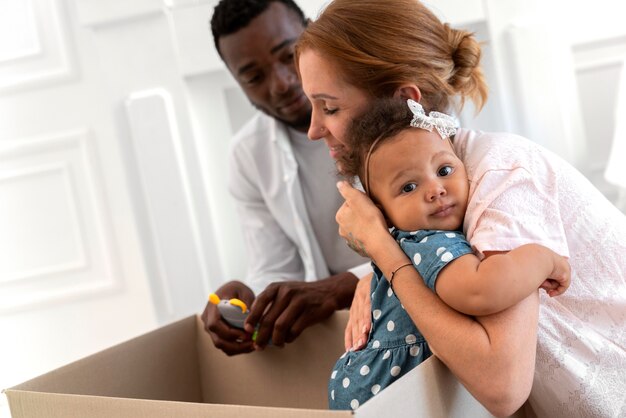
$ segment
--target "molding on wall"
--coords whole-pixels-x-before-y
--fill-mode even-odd
[[[215,49],[209,25],[209,21],[214,5],[209,3],[204,3],[198,5],[169,8],[166,12],[169,22],[177,56],[179,71],[184,78],[208,73],[219,70],[227,70]]]
[[[558,37],[551,34],[552,28],[540,21],[507,26],[503,33],[508,54],[500,56],[503,60],[507,57],[510,102],[515,110],[515,120],[517,127],[516,131],[562,156],[567,161],[579,169],[584,165],[586,141],[584,128],[581,122],[582,112],[578,105],[578,91],[574,68],[574,62],[568,44]],[[528,62],[535,62],[530,67]]]
[[[153,278],[151,283],[157,316],[161,323],[171,320],[181,312],[188,312],[197,300],[204,301],[205,285],[208,281],[209,264],[213,274],[220,272],[219,259],[212,256],[201,235],[197,217],[195,199],[202,198],[191,190],[189,178],[190,169],[185,159],[175,111],[170,93],[162,87],[148,90],[133,92],[125,102],[125,111],[128,119],[139,178],[142,209],[137,218],[144,220],[140,229],[149,276]]]
[[[0,56],[0,65],[30,57],[41,55],[43,52],[42,48],[41,35],[38,29],[32,0],[24,0],[21,2],[13,2],[15,9],[11,10],[13,14],[8,14],[9,10],[5,10],[6,15],[1,16],[4,25],[8,26],[4,32],[7,36],[10,30],[18,30],[21,32],[13,34],[13,41],[17,37],[21,45],[8,46],[7,39],[3,40],[2,45],[6,48],[11,48],[11,50],[3,50],[4,56]],[[21,9],[17,6],[14,5],[21,5]]]
[[[581,73],[603,69],[608,67],[621,66],[626,59],[626,36],[621,36],[610,38],[572,45],[572,49],[575,59],[576,72]]]
[[[588,41],[582,41],[577,43],[573,43],[572,47],[575,53],[577,52],[581,52],[600,49],[601,48],[622,47],[626,46],[626,34],[621,34],[616,36],[590,40]]]
[[[609,68],[614,67],[621,67],[624,63],[624,58],[616,57],[606,57],[599,59],[593,59],[593,60],[577,62],[575,68],[576,74],[581,74]]]
[[[576,44],[572,46],[572,51],[575,61],[575,67],[576,75],[582,79],[587,79],[595,77],[596,80],[606,79],[607,74],[625,74],[623,70],[626,58],[626,36],[620,35]],[[599,124],[603,127],[603,132],[609,137],[604,137],[604,144],[610,144],[606,154],[608,160],[603,153],[600,157],[589,157],[585,174],[596,187],[621,210],[625,211],[624,191],[607,180],[606,175],[608,165],[611,158],[611,147],[617,127],[617,116],[615,108],[601,108],[605,104],[609,107],[612,99],[617,103],[618,97],[607,97],[598,103],[599,108],[593,107],[594,113],[590,116],[584,115],[590,118],[586,123]],[[615,95],[617,95],[619,79],[616,79]],[[596,144],[599,138],[594,137]],[[596,88],[588,90],[595,92]],[[613,123],[613,129],[611,129],[611,123]]]
[[[31,33],[38,41],[28,50],[24,50],[21,55],[0,62],[0,93],[20,91],[37,87],[50,85],[77,78],[77,70],[73,52],[66,31],[64,8],[57,4],[60,0],[31,0],[32,10],[30,17],[32,21],[30,25],[32,29]]]
[[[216,5],[219,0],[163,0],[164,5],[169,8],[176,9],[174,8],[193,7],[204,4],[208,4],[212,7]]]
[[[0,285],[3,284],[58,274],[66,274],[87,269],[89,267],[86,255],[88,251],[86,247],[85,231],[79,218],[79,210],[77,202],[75,183],[70,166],[68,162],[54,162],[43,165],[36,165],[6,172],[0,172],[0,191],[3,184],[31,180],[31,182],[36,181],[37,177],[44,178],[61,177],[60,191],[65,195],[71,229],[66,235],[71,236],[76,245],[76,250],[73,259],[63,260],[41,267],[32,268],[7,274],[0,278]]]
[[[0,188],[3,182],[27,178],[53,181],[63,192],[56,195],[67,212],[59,214],[59,221],[68,221],[73,227],[73,233],[45,237],[48,241],[40,248],[74,243],[76,251],[74,258],[17,272],[11,279],[0,282],[0,314],[8,313],[84,299],[86,297],[112,293],[122,288],[123,282],[119,258],[115,249],[110,214],[101,193],[103,189],[102,178],[92,145],[93,138],[89,130],[79,129],[37,138],[13,140],[4,144],[0,150]],[[34,209],[44,212],[47,206]],[[43,187],[49,185],[42,182]],[[0,238],[12,239],[6,236]]]
[[[100,0],[75,0],[75,5],[77,13],[77,20],[80,25],[93,28],[98,28],[102,26],[121,24],[131,21],[163,13],[163,0],[108,0],[104,1]]]

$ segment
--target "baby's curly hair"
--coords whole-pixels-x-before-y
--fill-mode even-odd
[[[410,125],[413,115],[404,99],[391,98],[387,99],[377,99],[359,116],[355,118],[349,126],[345,134],[346,146],[350,150],[337,159],[338,174],[354,184],[357,175],[361,180],[365,179],[364,172],[367,155],[373,143],[380,138],[372,152],[379,146],[406,129],[414,129]]]

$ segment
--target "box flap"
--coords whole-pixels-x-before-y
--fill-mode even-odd
[[[263,351],[244,355],[229,357],[215,348],[208,334],[204,331],[202,322],[198,319],[198,343],[199,357],[203,386],[204,402],[216,403],[322,409],[328,409],[327,390],[328,381],[334,363],[344,351],[343,336],[348,317],[348,311],[340,311],[324,322],[306,329],[296,341],[282,348],[268,347]]]
[[[349,313],[342,310],[324,322],[305,330],[298,340],[282,349],[271,347],[262,352],[230,357],[215,348],[199,317],[190,317],[101,352],[9,389],[6,393],[14,418],[37,417],[147,417],[156,418],[177,416],[194,417],[218,416],[222,418],[277,417],[349,417],[352,411],[327,411],[327,384],[333,365],[343,351],[343,332]],[[360,407],[355,413],[357,418],[417,416],[440,417],[491,417],[439,360],[432,357]]]
[[[192,316],[103,351],[16,386],[11,389],[25,391],[147,399],[202,402],[199,369],[196,347],[196,317]]]
[[[438,358],[432,356],[357,409],[355,414],[357,418],[377,418],[387,416],[392,409],[394,418],[410,417],[447,418],[490,418],[495,417],[483,406],[477,401]],[[523,410],[519,410],[513,417],[520,418],[525,416]]]
[[[218,417],[223,418],[294,418],[347,418],[351,416],[350,412],[278,408],[269,408],[233,405],[214,405],[184,402],[171,402],[89,396],[26,392],[12,389],[6,391],[10,401],[13,418],[45,417],[50,418],[167,418],[175,417],[196,418]]]

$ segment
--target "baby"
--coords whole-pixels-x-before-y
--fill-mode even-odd
[[[446,301],[452,308],[469,315],[486,315],[498,312],[516,304],[540,287],[545,288],[550,296],[560,295],[569,287],[570,272],[567,260],[547,248],[533,244],[525,245],[505,254],[494,255],[482,261],[475,255],[461,231],[469,194],[469,181],[463,162],[455,155],[451,141],[456,131],[454,119],[444,114],[432,111],[428,116],[417,102],[394,99],[379,101],[352,124],[347,134],[347,146],[351,151],[337,161],[340,173],[351,179],[360,178],[365,191],[386,217],[391,233],[413,263],[400,266],[387,279],[373,262],[374,275],[371,282],[372,327],[364,350],[347,352],[335,363],[329,383],[329,405],[331,409],[355,409],[423,361],[432,354],[425,340],[394,294],[392,285],[395,273],[404,268],[415,268],[429,288],[437,292],[437,279],[445,277]]]

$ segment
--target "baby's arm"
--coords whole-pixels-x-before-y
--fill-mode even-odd
[[[534,244],[527,244],[508,252],[494,255],[482,261],[472,254],[465,255],[451,262],[440,272],[436,282],[436,292],[446,304],[462,313],[479,316],[493,314],[517,304],[539,288],[547,278],[559,283],[559,287],[548,291],[549,296],[561,295],[570,285],[570,269],[567,259],[540,245]]]

